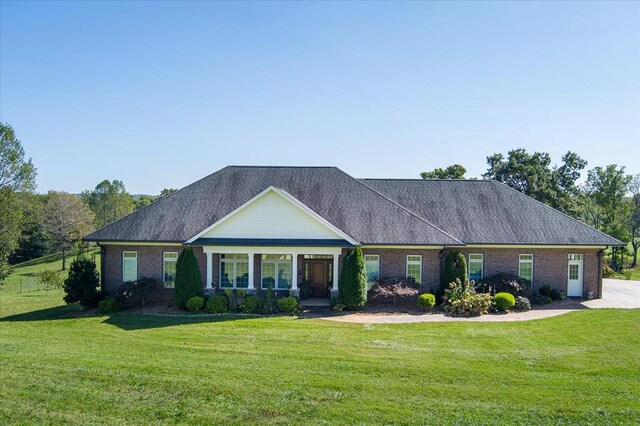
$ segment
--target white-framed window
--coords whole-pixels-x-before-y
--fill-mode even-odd
[[[220,284],[221,288],[248,288],[249,281],[248,278],[248,263],[249,259],[247,254],[221,254],[220,259]]]
[[[178,256],[178,252],[163,252],[163,281],[164,287],[169,288],[174,288],[174,284],[176,269],[176,265]]]
[[[582,261],[582,254],[569,254],[568,256],[568,260]]]
[[[285,290],[289,288],[291,284],[292,272],[292,255],[262,254],[261,271],[261,285],[262,289],[267,289],[270,284],[274,290]]]
[[[136,281],[138,278],[138,272],[137,251],[123,251],[122,276],[123,282]]]
[[[476,283],[482,279],[484,275],[484,263],[483,254],[469,254],[468,257],[469,261],[468,262],[468,270],[469,280],[475,281]]]
[[[422,255],[407,255],[406,260],[406,272],[407,282],[410,284],[420,285],[422,281]]]
[[[519,276],[532,282],[533,282],[533,254],[519,254]]]
[[[367,279],[369,283],[378,281],[380,276],[380,255],[364,255],[365,264],[365,268],[367,276]]]

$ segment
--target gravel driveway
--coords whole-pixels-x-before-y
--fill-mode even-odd
[[[616,308],[629,309],[640,308],[640,281],[623,280],[613,279],[603,279],[603,298],[583,302],[582,304],[589,308]]]

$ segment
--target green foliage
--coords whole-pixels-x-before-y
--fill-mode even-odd
[[[176,272],[174,281],[175,287],[175,303],[178,308],[185,309],[187,300],[195,296],[203,297],[203,290],[199,265],[194,253],[192,247],[188,246],[181,251],[178,257],[176,265]]]
[[[125,308],[140,307],[145,308],[147,301],[152,295],[157,294],[162,290],[162,283],[154,278],[142,277],[135,281],[123,283],[118,292],[117,299],[121,307]]]
[[[471,316],[475,316],[487,313],[492,301],[491,295],[482,293],[476,294],[474,287],[475,282],[466,280],[462,281],[458,279],[450,284],[443,297],[443,305],[446,312],[454,315]]]
[[[299,303],[297,298],[291,296],[278,299],[277,302],[279,312],[285,313],[289,315],[297,315],[299,312]]]
[[[360,246],[356,246],[354,249],[349,251],[343,260],[343,265],[338,281],[340,303],[345,305],[346,309],[351,310],[359,310],[363,308],[367,300],[367,280],[364,257]]]
[[[545,297],[550,297],[551,295],[551,286],[547,284],[541,286],[538,291],[540,295],[547,296]]]
[[[550,297],[542,294],[536,294],[538,295],[534,295],[531,299],[531,303],[534,305],[543,305],[548,304],[552,301]]]
[[[277,301],[274,294],[273,287],[271,284],[268,284],[262,303],[262,313],[266,315],[271,315],[277,313],[278,309]]]
[[[299,292],[300,300],[304,300],[312,296],[312,289],[310,283],[305,280],[300,284],[299,288]]]
[[[517,296],[515,299],[515,304],[514,309],[518,311],[529,311],[531,308],[531,304],[529,299],[525,297],[521,296]]]
[[[448,288],[449,284],[458,280],[463,281],[467,279],[467,265],[465,256],[460,252],[455,251],[448,253],[445,259],[442,278],[442,292]]]
[[[133,197],[134,201],[134,209],[137,210],[147,206],[153,202],[157,199],[157,197],[146,195],[138,195],[140,196]]]
[[[57,289],[62,287],[63,281],[59,273],[55,271],[50,270],[46,270],[38,273],[38,279],[41,284],[47,289]]]
[[[615,274],[615,272],[613,268],[610,267],[612,266],[607,265],[603,265],[602,273],[604,278],[610,278],[614,276]]]
[[[418,306],[424,310],[432,309],[435,305],[436,304],[436,300],[435,295],[434,295],[430,293],[426,293],[419,295],[417,300]]]
[[[247,295],[242,301],[239,306],[240,312],[250,314],[255,314],[259,313],[261,308],[260,303],[260,299],[255,295]]]
[[[494,299],[494,303],[497,309],[501,311],[507,311],[514,307],[516,302],[514,297],[511,293],[501,292],[495,294]]]
[[[185,304],[187,309],[188,310],[193,312],[201,310],[204,306],[204,298],[199,296],[195,296],[188,299]]]
[[[84,307],[95,307],[101,298],[98,288],[99,284],[99,276],[96,267],[95,262],[83,256],[80,256],[73,260],[69,269],[68,277],[64,282],[64,289],[65,293],[64,300],[67,304],[79,302]]]
[[[215,293],[207,299],[206,310],[210,313],[214,314],[225,313],[229,311],[229,303],[227,295],[224,293]]]
[[[560,290],[554,288],[553,290],[552,288],[549,294],[549,297],[553,300],[557,301],[562,299],[562,294]]]
[[[424,179],[464,179],[467,171],[466,168],[458,164],[454,164],[443,169],[441,168],[437,168],[430,172],[423,172],[419,175]]]
[[[134,199],[126,190],[123,182],[118,180],[108,181],[110,180],[103,180],[91,191],[84,191],[81,195],[82,199],[86,202],[94,213],[96,218],[96,227],[100,228],[121,218],[134,211]]]
[[[484,292],[489,292],[493,293],[506,292],[515,296],[520,295],[525,296],[529,296],[531,292],[531,282],[528,280],[513,274],[507,273],[500,273],[482,279],[476,287],[476,290]]]
[[[97,306],[98,312],[102,314],[108,314],[113,313],[118,311],[118,303],[115,297],[109,296],[99,302]]]

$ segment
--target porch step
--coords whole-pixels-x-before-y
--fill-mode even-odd
[[[323,297],[314,297],[300,301],[300,305],[303,307],[328,307],[330,306],[330,302],[329,298]]]

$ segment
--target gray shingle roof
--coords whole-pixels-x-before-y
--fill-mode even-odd
[[[95,241],[160,241],[183,242],[193,237],[270,186],[283,189],[339,229],[362,244],[392,244],[461,245],[461,241],[439,229],[409,210],[335,167],[270,167],[228,166],[129,215],[88,235],[84,240]]]
[[[440,228],[462,240],[467,244],[537,244],[560,245],[621,245],[620,241],[527,196],[499,182],[487,180],[433,180],[411,179],[360,179],[366,184],[406,207]]]

